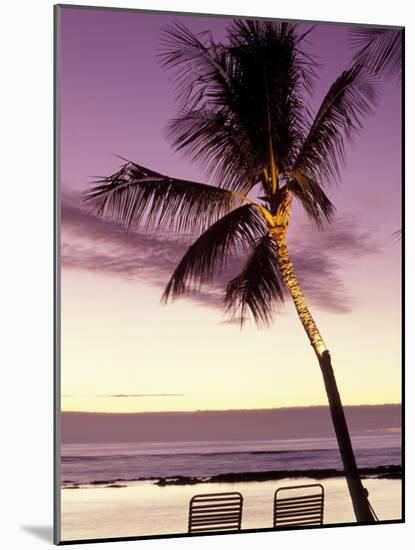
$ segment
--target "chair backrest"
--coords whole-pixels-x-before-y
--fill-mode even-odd
[[[189,514],[188,533],[200,533],[214,531],[237,531],[241,529],[243,498],[239,492],[230,492],[226,493],[216,493],[195,495],[190,501],[189,508]]]
[[[273,515],[274,527],[290,527],[319,525],[323,525],[324,501],[324,487],[320,484],[311,484],[307,485],[293,486],[282,487],[276,490],[274,496],[274,513]]]

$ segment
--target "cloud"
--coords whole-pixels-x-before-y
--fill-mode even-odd
[[[322,249],[330,252],[330,255],[337,254],[349,257],[358,257],[379,251],[378,246],[373,240],[372,232],[361,228],[357,219],[352,216],[344,216],[337,218],[334,224],[328,226],[322,230],[308,224],[301,227],[304,230],[309,230],[311,244],[317,245]]]
[[[162,233],[155,235],[124,231],[121,227],[90,216],[76,195],[63,194],[61,212],[62,228],[61,260],[63,269],[83,270],[148,282],[163,289],[180,259],[192,240]],[[293,264],[307,299],[312,303],[326,310],[338,313],[348,313],[353,305],[353,299],[341,276],[344,264],[363,255],[378,252],[370,232],[362,230],[352,217],[343,217],[324,230],[317,230],[310,223],[297,227],[290,240]],[[200,305],[222,308],[223,290],[227,281],[237,273],[244,260],[240,257],[231,257],[225,270],[208,286],[188,294],[187,298]],[[231,324],[240,320],[226,319],[224,323]]]
[[[186,251],[188,244],[161,234],[156,236],[124,231],[121,227],[90,216],[85,208],[76,204],[73,199],[63,196],[61,212],[62,228],[62,238],[61,255],[63,267],[121,275],[130,278],[141,278],[164,283],[168,280],[164,275],[171,272],[175,265],[178,258]]]
[[[379,249],[373,238],[371,232],[361,229],[355,218],[348,216],[336,218],[335,223],[321,230],[310,224],[305,224],[297,228],[291,244],[293,249],[292,258],[295,270],[305,295],[316,305],[326,310],[338,313],[346,313],[352,310],[354,300],[341,276],[345,265],[349,265],[351,260],[374,253],[378,253]]]
[[[90,216],[86,208],[80,205],[77,195],[63,194],[61,203],[61,261],[63,269],[69,269],[111,274],[129,279],[139,279],[160,287],[164,288],[176,266],[193,239],[162,233],[155,235],[131,232],[127,232],[117,225]],[[199,305],[221,306],[222,295],[219,290],[223,288],[223,282],[219,279],[208,287],[186,295]],[[241,260],[237,258],[230,258],[227,268],[234,272],[240,264]]]
[[[159,394],[115,394],[103,395],[99,395],[96,397],[105,398],[146,398],[151,397],[149,398],[156,397],[183,397],[187,395],[185,394],[167,393],[163,393]]]

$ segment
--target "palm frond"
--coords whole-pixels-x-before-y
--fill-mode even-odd
[[[239,249],[245,247],[254,242],[258,235],[263,234],[265,229],[263,219],[259,214],[255,207],[248,203],[228,213],[206,230],[189,248],[176,268],[164,292],[162,299],[166,303],[170,297],[174,299],[184,293],[190,286],[199,285],[211,281],[213,277],[223,269],[229,255],[237,253]]]
[[[379,28],[373,27],[354,27],[350,30],[352,47],[358,50],[354,56],[354,60],[359,63],[369,67],[376,73],[383,75],[389,78],[394,77],[400,78],[402,71],[403,37],[403,33],[402,29]]]
[[[301,32],[301,25],[296,23],[253,20],[233,20],[233,25],[229,27],[228,36],[231,46],[241,51],[253,53],[252,48],[256,50],[255,55],[257,60],[264,54],[269,58],[262,61],[274,65],[279,62],[285,65],[285,70],[295,70],[299,79],[298,84],[310,94],[313,90],[317,77],[315,69],[318,65],[315,57],[305,52],[303,45],[307,36],[315,30],[313,26]],[[268,70],[278,73],[282,68],[270,66]],[[291,91],[296,92],[293,88]]]
[[[231,50],[241,77],[233,87],[235,103],[232,112],[237,115],[240,126],[247,132],[254,150],[261,152],[257,159],[258,164],[265,166],[269,163],[269,139],[271,141],[277,164],[281,171],[290,164],[292,156],[300,141],[304,122],[307,118],[307,113],[302,100],[302,93],[311,91],[314,80],[314,64],[304,53],[301,47],[297,25],[264,21],[236,20],[229,29],[228,36]]]
[[[377,100],[373,76],[371,72],[360,64],[355,64],[349,69],[343,72],[340,76],[332,85],[325,96],[296,158],[293,169],[299,171],[316,181],[335,180],[340,176],[340,167],[344,163],[345,151],[345,144],[361,129],[363,117],[371,113]]]
[[[233,68],[232,59],[229,54],[229,50],[219,43],[215,43],[211,34],[207,32],[196,35],[180,22],[166,25],[162,30],[162,37],[161,42],[162,50],[159,56],[162,66],[173,70],[173,77],[178,95],[179,104],[183,107],[190,108],[201,103],[210,102],[222,97],[225,91],[230,94],[231,92]]]
[[[319,183],[304,174],[299,170],[292,173],[293,178],[287,184],[289,189],[293,194],[302,206],[310,219],[315,222],[317,226],[321,226],[326,222],[331,222],[335,209],[333,204],[327,196]]]
[[[84,195],[84,200],[92,206],[92,213],[110,221],[117,222],[127,228],[137,228],[141,226],[147,229],[161,229],[182,232],[199,232],[207,227],[233,208],[241,203],[241,199],[224,189],[196,182],[168,177],[132,162],[128,161],[117,172],[110,176],[97,181],[95,186]]]
[[[267,234],[257,241],[240,274],[228,283],[225,295],[225,306],[228,312],[234,316],[239,315],[242,326],[249,311],[258,325],[267,325],[271,323],[275,307],[283,302],[284,298],[283,290],[284,286],[278,268],[276,260],[276,250],[275,243],[271,236]]]
[[[394,231],[390,237],[393,242],[396,242],[401,240],[402,238],[402,229],[401,229]]]
[[[277,162],[280,168],[289,164],[300,143],[304,122],[309,119],[301,95],[312,88],[315,64],[303,51],[300,44],[306,33],[299,33],[296,26],[264,21],[233,21],[228,30],[228,46],[215,42],[210,34],[196,36],[180,23],[165,29],[163,46],[164,51],[161,55],[163,66],[174,70],[181,110],[169,126],[169,133],[175,148],[190,156],[192,160],[198,162],[213,175],[218,185],[242,191],[246,194],[258,181],[263,170],[269,163],[269,140],[271,140]]]
[[[200,110],[182,112],[178,117],[171,120],[168,126],[168,134],[176,150],[182,152],[203,168],[208,176],[219,182],[226,182],[225,187],[241,193],[248,194],[259,178],[256,159],[252,154],[251,146],[244,133],[239,131],[238,124],[234,125],[234,119],[220,111]]]

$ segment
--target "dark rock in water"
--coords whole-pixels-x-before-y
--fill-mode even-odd
[[[219,483],[260,482],[275,480],[280,480],[286,478],[301,478],[305,477],[319,480],[344,476],[344,471],[336,469],[323,469],[319,470],[289,470],[254,472],[244,472],[219,474],[208,477],[199,477],[179,476],[167,478],[162,478],[155,484],[160,486],[179,485],[190,485],[213,482]],[[385,466],[361,468],[360,471],[362,478],[377,478],[400,479],[402,475],[402,469],[400,465]]]
[[[170,478],[162,478],[158,480],[155,484],[159,486],[178,485],[192,485],[205,482],[202,479],[193,477],[181,476],[176,476],[178,477]]]
[[[109,488],[124,488],[128,486],[126,485],[118,484],[114,483],[114,484],[107,485],[104,487]]]
[[[114,483],[114,480],[95,480],[90,482],[91,485],[106,485]]]
[[[397,472],[395,473],[390,473],[380,474],[376,476],[376,479],[400,479],[402,478],[402,474],[401,472]]]
[[[401,465],[390,465],[388,466],[382,466],[375,468],[371,469],[372,476],[378,479],[402,479],[402,469]]]

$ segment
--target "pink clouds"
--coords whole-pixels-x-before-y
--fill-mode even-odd
[[[64,194],[62,198],[62,265],[63,269],[83,270],[131,279],[152,284],[160,287],[160,294],[177,264],[191,242],[189,237],[179,239],[173,235],[154,235],[144,233],[126,232],[116,225],[91,217],[77,195]],[[293,242],[293,262],[306,294],[313,303],[326,310],[338,313],[346,313],[352,309],[353,298],[343,281],[340,272],[342,259],[375,252],[376,248],[369,233],[362,231],[354,221],[344,217],[324,231],[317,231],[312,226],[307,224],[297,229]],[[211,285],[189,295],[196,302],[220,308],[224,285],[240,268],[243,257],[234,256],[230,258],[226,269]]]

